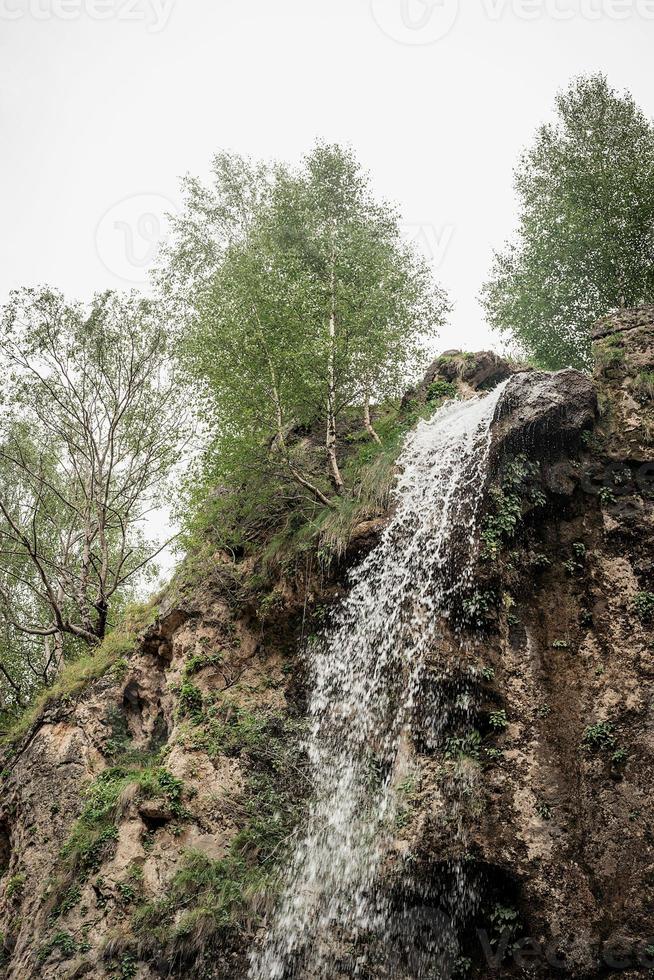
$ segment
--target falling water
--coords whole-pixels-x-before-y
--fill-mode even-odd
[[[354,573],[352,587],[327,634],[308,650],[312,687],[307,747],[316,788],[303,837],[296,846],[277,913],[261,949],[252,956],[250,980],[280,980],[284,978],[335,978],[338,945],[366,935],[385,936],[389,909],[374,887],[390,837],[396,811],[396,788],[403,775],[405,747],[410,739],[426,658],[438,643],[440,618],[447,615],[455,592],[471,582],[478,507],[486,476],[492,420],[504,383],[482,398],[446,404],[432,419],[420,423],[407,442],[399,462],[401,474],[395,492],[396,510],[379,543]]]

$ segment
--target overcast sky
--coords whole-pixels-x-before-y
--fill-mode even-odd
[[[510,176],[516,157],[551,110],[554,94],[576,73],[602,69],[617,87],[629,87],[647,112],[654,116],[654,0],[409,0],[0,0],[1,213],[0,302],[12,287],[48,282],[81,299],[100,288],[142,286],[164,224],[161,215],[179,202],[178,177],[186,172],[205,174],[212,153],[221,147],[257,156],[297,160],[317,138],[350,143],[371,172],[379,193],[399,203],[410,235],[431,251],[440,279],[457,306],[440,345],[473,348],[498,341],[486,329],[476,298],[493,250],[509,235],[516,214]]]
[[[348,0],[0,0],[0,105],[2,140],[0,151],[0,304],[12,287],[49,283],[82,300],[103,288],[147,288],[147,273],[165,226],[163,214],[179,205],[179,177],[186,172],[204,175],[217,148],[296,162],[317,138],[351,144],[371,173],[378,193],[400,204],[407,233],[427,251],[456,306],[450,323],[440,336],[439,349],[498,346],[499,339],[487,330],[476,297],[489,267],[492,251],[511,233],[515,211],[511,182],[514,163],[536,127],[551,111],[554,95],[574,74],[602,69],[617,87],[628,87],[649,114],[654,115],[653,77],[654,0]],[[152,523],[157,531],[166,531],[165,514]]]

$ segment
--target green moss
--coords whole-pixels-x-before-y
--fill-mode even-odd
[[[158,756],[154,756],[142,762],[116,765],[102,771],[85,790],[83,810],[61,852],[69,874],[75,874],[79,880],[83,880],[97,868],[113,847],[118,835],[117,825],[120,814],[120,803],[124,792],[131,786],[137,787],[139,795],[145,798],[162,798],[166,800],[173,815],[182,818],[185,813],[182,803],[183,783],[158,763]]]
[[[285,859],[294,828],[299,818],[300,803],[306,791],[306,778],[296,755],[301,725],[273,715],[253,715],[241,710],[224,719],[223,739],[227,740],[228,750],[244,755],[246,786],[243,798],[234,804],[242,822],[223,859],[215,860],[198,851],[188,851],[168,886],[165,900],[139,906],[132,915],[132,927],[140,948],[147,954],[160,956],[163,948],[167,958],[195,961],[219,941],[222,946],[240,930],[257,922],[268,895],[276,891],[279,866]]]

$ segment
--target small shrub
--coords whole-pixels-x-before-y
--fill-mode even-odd
[[[120,680],[128,668],[128,658],[136,648],[139,631],[156,617],[158,608],[154,603],[141,606],[132,606],[127,609],[120,625],[105,637],[98,647],[81,655],[65,664],[51,687],[43,689],[16,721],[9,732],[0,739],[0,744],[18,741],[43,714],[47,707],[59,701],[79,696],[92,682],[109,674]]]
[[[128,881],[121,881],[117,883],[117,889],[120,900],[123,904],[129,904],[134,902],[137,897],[137,891],[132,883]]]
[[[626,355],[622,345],[622,339],[613,335],[597,346],[596,351],[596,359],[599,366],[604,369],[616,368],[625,364],[626,359]]]
[[[482,743],[482,736],[477,730],[473,730],[462,736],[451,736],[446,739],[444,754],[446,759],[459,760],[466,758],[479,761]]]
[[[610,749],[614,747],[616,743],[613,724],[609,722],[600,722],[593,725],[587,726],[582,737],[582,744],[588,751],[597,751]]]
[[[5,893],[7,898],[19,898],[22,894],[26,879],[26,875],[23,873],[19,873],[14,875],[8,880]]]
[[[195,654],[188,658],[184,667],[183,675],[184,679],[188,679],[206,668],[220,665],[223,660],[223,655],[221,651],[213,654]]]
[[[77,942],[73,936],[64,931],[59,931],[46,943],[41,946],[38,955],[38,959],[41,963],[45,962],[54,951],[57,949],[64,958],[69,959],[77,953],[79,948]]]
[[[483,545],[483,556],[494,561],[498,556],[504,543],[513,539],[522,523],[524,508],[537,507],[545,504],[546,498],[537,484],[540,474],[538,465],[529,461],[525,454],[521,454],[504,467],[499,486],[491,491],[492,514],[487,515],[481,534]]]
[[[138,958],[132,953],[126,952],[118,959],[113,959],[109,980],[134,980],[138,973]]]
[[[66,890],[58,904],[50,916],[51,921],[54,921],[74,908],[79,902],[81,898],[81,891],[78,884],[73,884]]]
[[[447,398],[455,398],[457,395],[457,389],[455,384],[441,380],[436,380],[430,384],[427,390],[426,398],[427,402],[431,402]]]
[[[614,493],[612,489],[605,486],[600,489],[598,497],[600,501],[603,506],[610,506],[616,504],[616,498]]]
[[[97,868],[112,848],[118,836],[117,821],[120,815],[120,801],[125,790],[130,786],[136,786],[141,796],[146,798],[161,797],[167,801],[173,814],[180,818],[186,815],[181,801],[183,789],[183,783],[158,763],[158,755],[141,760],[143,761],[113,766],[101,772],[85,791],[85,806],[61,852],[71,873],[76,873],[83,881]]]
[[[502,709],[490,713],[488,721],[491,728],[497,731],[502,731],[506,729],[508,725],[508,721],[506,711]]]
[[[519,930],[519,914],[517,910],[511,907],[498,904],[493,907],[490,913],[490,942],[492,946],[498,946],[502,943],[506,944],[506,950],[508,954],[513,948],[511,940],[514,940]]]
[[[463,625],[480,628],[487,624],[491,613],[497,604],[497,599],[493,592],[476,590],[461,603]]]
[[[178,713],[180,718],[189,717],[196,720],[202,719],[204,703],[202,692],[195,685],[186,680],[181,686],[178,699]]]
[[[634,596],[633,604],[636,614],[641,621],[646,622],[650,622],[654,617],[654,593],[647,591],[641,591]]]
[[[188,850],[169,885],[165,899],[137,906],[132,916],[132,925],[141,948],[161,956],[163,948],[171,960],[185,950],[196,958],[202,955],[217,938],[225,942],[240,929],[250,929],[259,919],[262,909],[261,897],[276,881],[280,862],[284,860],[299,816],[296,792],[306,793],[306,777],[298,769],[297,748],[300,726],[268,716],[266,726],[250,744],[245,793],[239,803],[241,827],[222,860],[213,860],[203,853]],[[294,784],[294,773],[300,775],[300,782]]]
[[[650,371],[641,371],[636,377],[632,385],[632,390],[636,399],[643,404],[654,400],[654,372]]]
[[[189,733],[187,743],[191,748],[204,750],[211,759],[221,754],[236,757],[245,752],[254,750],[264,742],[271,725],[275,725],[275,716],[264,713],[253,713],[224,699],[209,709],[196,723]]]
[[[600,441],[595,433],[592,430],[588,429],[582,433],[581,440],[583,445],[591,451],[597,451],[600,445]]]

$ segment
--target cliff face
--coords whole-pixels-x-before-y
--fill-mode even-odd
[[[471,914],[465,943],[471,975],[604,977],[648,975],[654,964],[654,850],[651,788],[654,771],[654,595],[654,391],[654,311],[650,307],[598,324],[597,369],[592,383],[575,372],[519,374],[510,384],[494,427],[495,460],[476,581],[475,629],[463,629],[470,660],[478,668],[474,730],[482,741],[454,745],[457,767],[468,766],[472,775],[457,799],[462,832],[453,834],[451,800],[455,762],[417,757],[422,774],[409,807],[408,824],[398,842],[403,861],[418,865],[423,882],[433,880],[462,853],[475,883],[477,909]],[[424,919],[423,897],[416,908]],[[599,409],[593,420],[596,391]]]
[[[559,451],[557,426],[525,452],[540,465],[545,502],[529,512],[516,553],[502,554],[500,578],[508,611],[501,617],[499,633],[488,645],[487,658],[496,671],[487,695],[505,710],[508,724],[496,740],[503,755],[483,779],[483,811],[472,833],[476,847],[507,887],[514,888],[517,937],[533,937],[534,955],[508,957],[517,974],[529,962],[560,976],[562,963],[572,976],[602,976],[620,970],[626,976],[644,975],[654,966],[653,921],[654,861],[651,788],[654,771],[654,649],[652,627],[654,612],[654,406],[652,386],[654,362],[654,311],[650,308],[607,320],[598,327],[596,385],[601,415],[594,430],[585,434],[578,449]]]
[[[274,624],[266,628],[250,606],[227,555],[206,555],[191,577],[146,614],[123,656],[109,659],[103,675],[72,695],[52,699],[16,745],[5,752],[0,833],[4,871],[0,904],[3,955],[0,975],[8,977],[152,977],[178,975],[232,977],[244,975],[244,953],[251,939],[250,922],[265,909],[249,904],[250,892],[262,890],[268,868],[260,866],[259,852],[270,858],[293,829],[294,809],[309,785],[296,749],[301,721],[293,703],[296,611],[292,598],[276,611]]]
[[[654,464],[654,310],[645,308],[598,325],[596,377],[522,371],[510,380],[493,428],[492,462],[475,580],[466,599],[443,629],[443,646],[453,652],[445,682],[437,659],[425,679],[423,712],[450,707],[443,743],[436,752],[416,738],[411,748],[414,776],[386,870],[402,933],[423,936],[448,913],[442,886],[462,863],[475,891],[463,929],[465,956],[449,966],[451,975],[485,978],[493,975],[594,977],[644,975],[653,959],[654,860],[651,791],[654,742]],[[327,573],[298,566],[256,605],[247,586],[248,564],[222,552],[197,558],[158,606],[152,606],[84,681],[48,701],[4,754],[0,808],[0,975],[10,980],[28,977],[245,977],[249,951],[274,897],[275,872],[286,857],[312,785],[301,747],[305,697],[301,644],[343,589],[347,564],[373,544],[379,521],[358,528],[343,564]],[[501,381],[512,369],[494,357],[465,358],[453,354],[437,361],[414,398],[423,399],[435,382],[456,383],[463,394]],[[405,944],[393,971],[396,977],[428,977]],[[462,720],[452,706],[462,690],[474,705]]]

